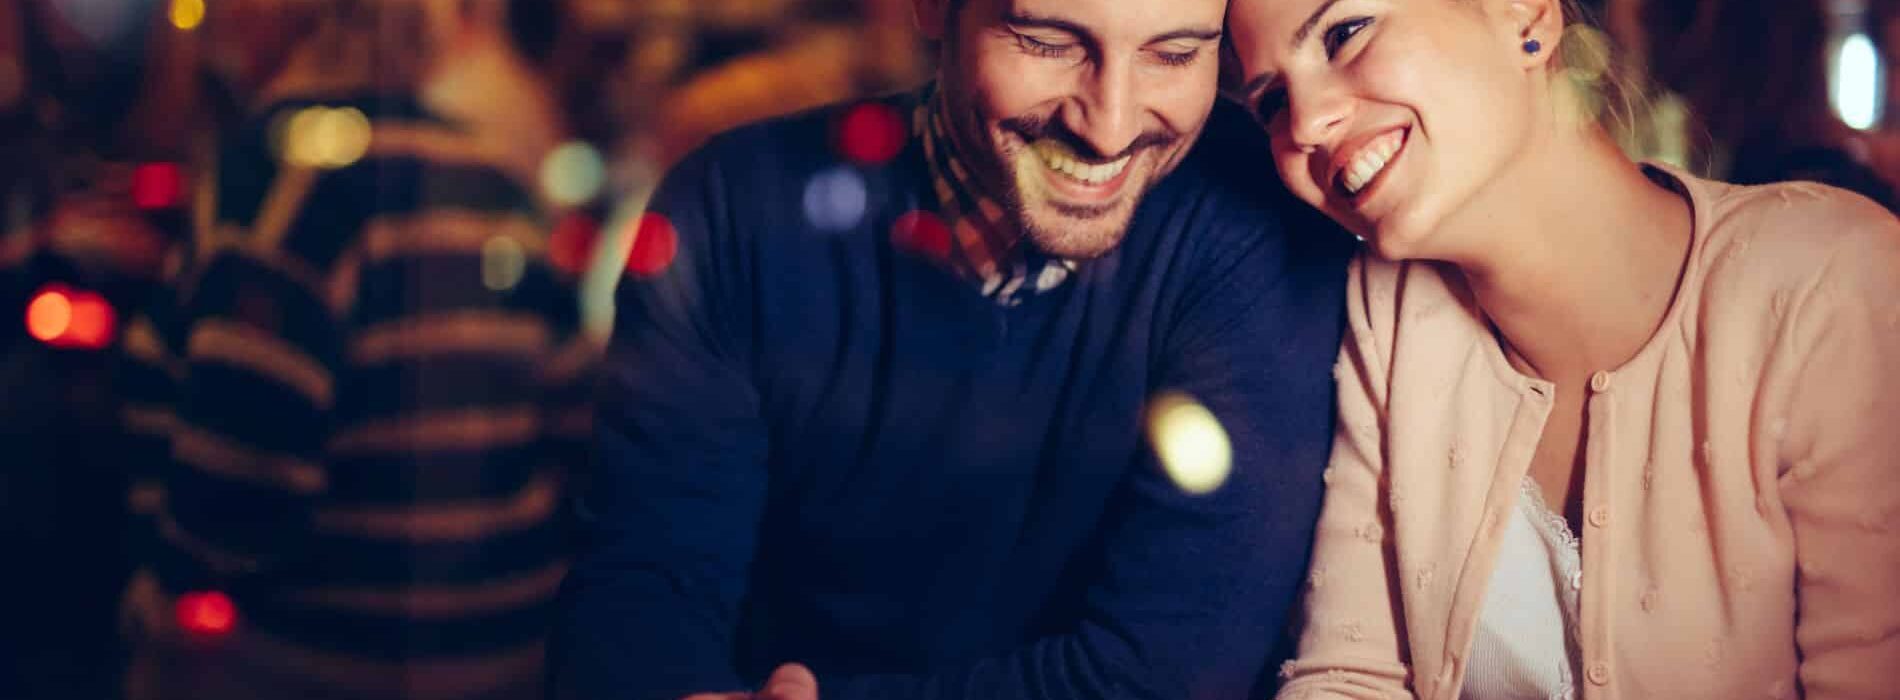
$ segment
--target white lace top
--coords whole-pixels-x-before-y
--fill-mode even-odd
[[[1547,508],[1535,483],[1526,476],[1515,513],[1504,533],[1497,567],[1488,586],[1460,696],[1462,700],[1574,700],[1580,660],[1577,627],[1581,572],[1580,545],[1563,517]]]

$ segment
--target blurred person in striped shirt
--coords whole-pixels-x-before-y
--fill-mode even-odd
[[[548,223],[559,203],[542,194],[534,175],[563,132],[556,103],[510,26],[548,26],[510,13],[550,11],[552,3],[491,0],[248,0],[223,5],[206,26],[250,47],[207,51],[228,87],[249,97],[240,125],[226,131],[202,172],[191,248],[176,257],[168,295],[126,332],[125,414],[130,447],[152,466],[152,476],[133,497],[152,525],[150,556],[126,596],[127,624],[141,641],[127,695],[157,698],[529,698],[538,696],[546,612],[565,569],[566,541],[558,507],[567,482],[584,460],[590,417],[585,387],[597,344],[582,333],[573,275],[549,259]]]

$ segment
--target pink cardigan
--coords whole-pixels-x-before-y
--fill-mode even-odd
[[[1670,171],[1693,200],[1695,231],[1686,272],[1662,328],[1625,366],[1595,375],[1588,388],[1579,687],[1584,698],[1900,698],[1900,343],[1900,222],[1874,204],[1840,191],[1807,183],[1738,188]],[[1485,586],[1557,387],[1519,374],[1508,364],[1458,273],[1440,264],[1384,262],[1364,255],[1352,265],[1348,335],[1338,367],[1339,423],[1310,579],[1298,660],[1286,664],[1281,698],[1458,698]]]

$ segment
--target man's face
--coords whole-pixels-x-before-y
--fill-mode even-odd
[[[1121,241],[1141,196],[1178,164],[1202,129],[1217,93],[1219,42],[1227,0],[965,0],[953,11],[950,0],[916,0],[925,35],[943,42],[940,85],[949,132],[968,162],[974,182],[1007,207],[1009,216],[1042,251],[1064,258],[1089,259],[1108,253]]]

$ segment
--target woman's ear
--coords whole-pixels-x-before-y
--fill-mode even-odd
[[[1526,67],[1542,66],[1548,63],[1551,56],[1555,55],[1563,38],[1565,22],[1562,0],[1508,0],[1505,17],[1509,23],[1517,49],[1522,52]]]

